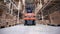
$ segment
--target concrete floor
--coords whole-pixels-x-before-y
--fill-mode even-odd
[[[0,34],[60,34],[60,27],[55,27],[43,25],[30,26],[19,25],[15,26],[14,26],[6,28],[0,29]]]

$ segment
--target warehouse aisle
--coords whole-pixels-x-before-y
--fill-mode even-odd
[[[19,25],[15,26],[14,26],[7,28],[0,29],[0,34],[60,34],[60,27],[55,27],[43,25],[30,26]]]

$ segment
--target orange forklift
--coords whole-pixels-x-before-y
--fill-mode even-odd
[[[28,10],[26,14],[24,14],[24,18],[25,22],[24,25],[36,25],[35,21],[36,17],[35,19],[35,15],[32,11],[31,8],[28,8]]]

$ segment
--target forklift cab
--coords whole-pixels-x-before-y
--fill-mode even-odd
[[[32,13],[32,11],[33,9],[29,7],[27,9],[26,7],[27,13]]]

